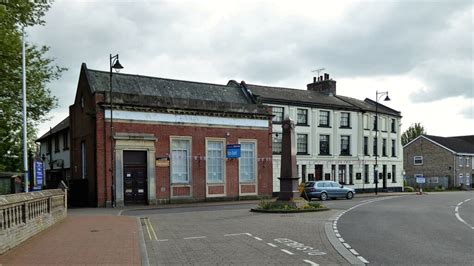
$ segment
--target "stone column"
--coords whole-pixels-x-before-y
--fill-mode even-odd
[[[296,145],[294,127],[295,129],[294,121],[288,118],[286,118],[282,123],[283,132],[282,139],[281,166],[280,179],[280,191],[278,199],[280,201],[289,201],[294,198],[300,196],[298,188],[297,166],[296,161]]]

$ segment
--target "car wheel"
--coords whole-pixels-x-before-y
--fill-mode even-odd
[[[346,196],[347,199],[352,199],[354,195],[353,196],[353,192],[349,191]]]
[[[321,192],[320,199],[322,201],[328,200],[327,199],[328,197],[326,193],[324,191],[322,194]]]

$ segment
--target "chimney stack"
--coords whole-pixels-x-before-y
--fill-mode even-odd
[[[336,95],[336,81],[329,78],[329,74],[324,72],[324,76],[319,76],[318,78],[314,77],[313,79],[313,83],[307,84],[307,89],[309,90],[318,92],[329,96]]]

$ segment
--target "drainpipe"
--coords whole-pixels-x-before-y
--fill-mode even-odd
[[[105,203],[104,201],[104,206],[107,207],[107,166],[106,168],[107,160],[107,152],[106,145],[107,141],[106,134],[106,129],[105,112],[105,108],[103,108],[103,152],[104,156],[103,160],[104,176],[104,197]],[[105,94],[104,92],[104,96],[105,98]]]

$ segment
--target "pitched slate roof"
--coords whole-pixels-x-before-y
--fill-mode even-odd
[[[119,73],[113,73],[112,83],[114,108],[145,110],[161,110],[167,112],[174,112],[178,110],[195,113],[207,112],[211,115],[219,115],[245,117],[256,116],[262,119],[271,115],[263,106],[256,104],[252,96],[240,87],[190,81],[179,80],[145,76]],[[89,69],[83,62],[82,69],[85,73],[88,83],[92,93],[100,92],[106,95],[105,105],[109,102],[110,80],[110,72]]]
[[[246,84],[245,86],[249,88],[252,93],[258,97],[264,102],[296,105],[305,106],[312,106],[326,108],[330,108],[345,109],[357,111],[366,111],[375,112],[375,102],[369,99],[365,99],[364,101],[349,97],[337,95],[331,96],[314,91],[289,88],[265,86],[252,84]],[[395,116],[401,116],[400,112],[385,106],[379,103],[378,106],[378,112]]]
[[[457,153],[467,153],[474,154],[474,135],[462,136],[448,137],[444,137],[429,135],[423,135],[423,136],[436,143]]]
[[[50,135],[54,135],[54,134],[66,129],[69,128],[69,116],[68,116],[59,123],[57,125],[37,139],[36,142],[40,142],[44,139],[50,136]]]
[[[240,89],[234,87],[216,84],[179,80],[145,76],[119,73],[114,73],[112,81],[113,92],[149,96],[203,100],[209,101],[238,103],[243,104],[247,104],[248,100]],[[109,92],[109,72],[88,69],[87,72],[90,86],[93,92]]]

